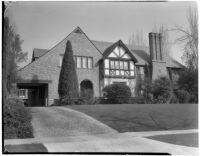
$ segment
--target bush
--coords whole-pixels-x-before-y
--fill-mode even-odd
[[[83,89],[80,94],[79,103],[77,104],[94,104],[94,99],[93,96],[94,98],[94,93],[92,89]]]
[[[186,70],[181,71],[180,74],[179,78],[177,84],[178,82],[179,89],[182,90],[186,91],[190,94],[190,98],[189,102],[194,103],[198,103],[198,70],[184,69]]]
[[[116,104],[129,103],[129,99],[131,96],[131,92],[130,88],[126,85],[122,84],[113,84],[106,86],[103,90],[106,94],[106,96],[108,103],[112,104]]]
[[[179,90],[175,91],[175,94],[177,98],[179,103],[188,103],[190,99],[190,95],[187,91],[183,90]]]
[[[17,98],[13,97],[9,98],[8,98],[7,102],[3,107],[3,115],[4,133],[4,137],[5,139],[22,138],[32,138],[33,136],[33,131],[32,127],[31,122],[32,117],[30,112],[28,108],[24,107],[23,102],[23,101]]]
[[[169,79],[165,77],[160,77],[160,78],[155,80],[152,85],[152,91],[153,99],[153,103],[170,103],[171,99],[173,96],[173,91],[171,83]]]
[[[144,97],[140,96],[141,97],[133,97],[129,98],[129,104],[145,104],[146,102]]]

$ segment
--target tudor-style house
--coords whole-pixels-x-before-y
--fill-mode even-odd
[[[137,47],[125,44],[120,40],[114,43],[90,40],[86,34],[78,27],[71,32],[68,36],[52,48],[48,50],[46,49],[33,49],[32,62],[18,71],[18,75],[22,78],[17,82],[17,86],[19,89],[20,96],[27,99],[29,106],[48,106],[53,104],[55,100],[59,98],[58,91],[58,83],[63,56],[65,51],[66,43],[69,39],[71,42],[76,66],[76,70],[78,78],[79,87],[80,91],[83,87],[88,86],[93,89],[95,97],[99,97],[103,96],[103,88],[107,85],[115,83],[123,83],[129,86],[134,97],[135,93],[135,88],[137,76],[145,77],[147,73],[145,72],[148,67],[148,74],[153,80],[161,76],[168,76],[171,80],[175,80],[178,72],[183,66],[163,51],[162,44],[162,38],[161,34],[153,33],[149,33],[149,47]]]

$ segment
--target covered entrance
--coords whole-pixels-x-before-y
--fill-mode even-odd
[[[17,83],[18,90],[19,89],[23,89],[27,91],[27,94],[26,99],[23,99],[26,105],[29,106],[33,107],[34,106],[48,106],[48,83],[31,83],[19,82],[21,83]]]
[[[93,104],[93,99],[94,101],[93,97],[94,97],[93,85],[91,81],[87,79],[83,80],[80,84],[80,97],[84,100],[86,104]]]

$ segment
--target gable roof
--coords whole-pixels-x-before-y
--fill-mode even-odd
[[[33,49],[33,57],[38,58],[45,56],[47,54],[52,51],[60,44],[61,44],[73,33],[78,35],[79,34],[84,34],[84,35],[87,39],[94,47],[99,53],[99,54],[103,56],[105,55],[104,53],[113,43],[112,42],[108,42],[100,41],[90,40],[87,36],[81,29],[80,27],[76,27],[70,34],[57,44],[52,48],[50,50],[46,49],[42,49],[36,48]],[[137,61],[136,65],[147,65],[151,62],[150,61],[149,47],[137,47],[130,45],[124,44],[121,40],[122,45],[123,43],[125,48],[126,47],[131,54],[132,52],[132,54]],[[169,56],[166,58],[167,67],[176,68],[181,68],[184,66]],[[32,64],[34,64],[40,59],[35,60],[35,61],[28,64],[20,69],[18,70],[21,70],[26,67]],[[81,43],[76,46],[80,46],[84,44],[85,43]],[[83,47],[75,47],[79,49]],[[113,44],[119,44],[118,43],[119,41]]]
[[[149,47],[147,46],[134,46],[126,44],[126,46],[132,53],[138,61],[136,64],[136,65],[140,65],[144,66],[145,65],[149,65],[150,63],[150,56]],[[172,58],[171,56],[167,55],[166,58],[166,63],[167,67],[174,68],[183,68],[184,66],[180,63]],[[92,41],[96,46],[97,48],[103,52],[105,51],[107,47],[111,46],[113,44],[112,42],[108,42],[92,40]]]
[[[44,49],[34,48],[33,51],[33,56],[34,58],[38,58],[43,55],[48,51],[48,49]]]
[[[87,52],[92,53],[97,52],[96,58],[97,57],[102,57],[103,54],[101,52],[93,43],[88,37],[80,28],[81,27],[76,27],[72,32],[67,35],[64,39],[59,42],[49,50],[45,49],[33,48],[35,49],[33,53],[34,56],[39,56],[39,59],[35,59],[37,60],[31,62],[18,70],[18,72],[26,71],[30,69],[28,68],[33,68],[38,65],[35,65],[39,63],[44,63],[43,60],[48,57],[54,53],[60,55],[60,54],[65,52],[65,48],[67,40],[71,40],[69,41],[73,42],[73,51],[77,53],[79,50],[79,52],[81,51],[82,53],[82,49],[87,49]],[[57,66],[56,67],[57,69]]]
[[[120,39],[119,41],[118,41],[106,48],[106,49],[103,54],[103,59],[107,57],[114,49],[115,48],[118,46],[120,46],[124,48],[126,52],[130,55],[134,62],[138,62],[134,55],[132,53]]]

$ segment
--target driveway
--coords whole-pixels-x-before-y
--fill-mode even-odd
[[[34,137],[37,138],[59,137],[77,136],[82,135],[89,135],[104,134],[117,133],[117,132],[106,125],[102,123],[87,115],[77,111],[69,109],[65,107],[32,107],[31,110],[33,117],[32,123],[34,130]]]

